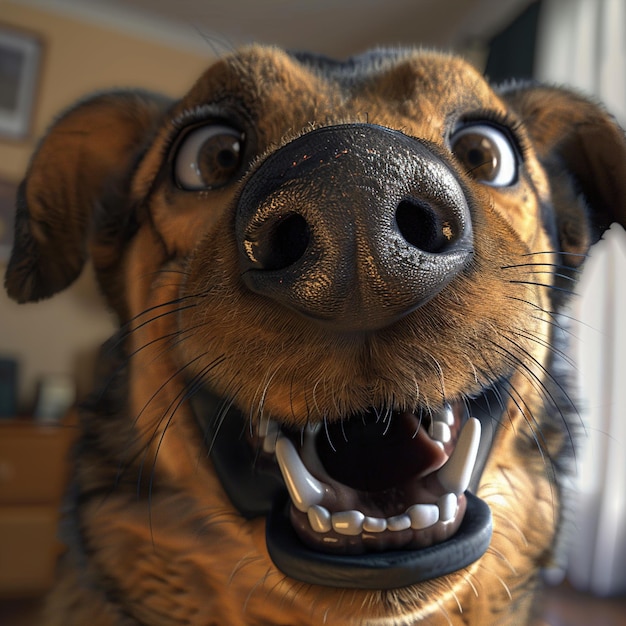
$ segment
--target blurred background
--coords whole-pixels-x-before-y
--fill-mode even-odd
[[[626,3],[621,0],[6,0],[0,0],[0,269],[3,273],[10,249],[15,192],[36,143],[57,114],[83,95],[113,87],[142,87],[175,96],[183,94],[213,58],[251,41],[316,51],[342,59],[372,46],[404,44],[449,49],[465,56],[497,83],[512,78],[570,84],[605,102],[623,126],[626,122]],[[54,536],[57,501],[63,485],[68,438],[56,436],[68,406],[87,389],[96,347],[113,332],[113,320],[104,309],[88,267],[76,284],[54,299],[35,305],[16,305],[0,290],[0,597],[37,596],[50,582],[56,547]],[[558,567],[546,574],[562,593],[571,593],[556,607],[546,600],[546,618],[550,624],[626,624],[624,605],[619,598],[626,594],[626,421],[624,411],[626,289],[626,243],[623,229],[614,226],[605,240],[595,248],[570,316],[580,322],[572,329],[585,425],[585,447],[578,456],[575,486],[580,495],[575,510],[569,544]],[[593,608],[592,615],[581,612],[580,601]],[[47,491],[40,486],[45,477],[54,485]]]

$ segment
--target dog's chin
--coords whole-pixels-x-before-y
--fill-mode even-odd
[[[478,398],[445,405],[438,410],[412,413],[373,410],[346,418],[319,423],[298,431],[268,419],[251,428],[240,413],[206,391],[196,394],[192,402],[210,448],[213,465],[231,502],[246,517],[267,516],[267,549],[276,566],[291,578],[319,585],[371,589],[387,589],[411,585],[457,571],[477,560],[487,549],[491,536],[491,515],[488,506],[471,492],[476,491],[491,445],[495,425],[501,412],[502,385],[496,385]]]

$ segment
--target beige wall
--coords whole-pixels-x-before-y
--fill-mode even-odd
[[[44,55],[31,137],[23,141],[8,141],[0,139],[0,178],[16,182],[21,179],[36,141],[59,111],[87,93],[107,88],[141,87],[173,95],[182,95],[210,61],[210,48],[205,54],[175,48],[155,40],[131,35],[126,27],[124,32],[57,13],[5,0],[0,0],[0,24],[36,33],[44,43]],[[93,352],[93,348],[110,335],[113,327],[111,318],[101,305],[88,272],[76,285],[45,303],[18,306],[9,300],[0,288],[0,355],[18,358],[20,373],[20,392],[21,406],[26,409],[32,402],[36,381],[45,374],[86,374],[85,362]],[[198,37],[197,33],[190,27],[190,37]],[[0,272],[5,273],[0,259]]]

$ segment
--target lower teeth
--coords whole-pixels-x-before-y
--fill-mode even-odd
[[[388,530],[392,532],[398,532],[410,529],[421,530],[431,527],[440,521],[445,522],[455,519],[458,508],[458,502],[455,494],[449,493],[440,497],[437,504],[415,504],[408,508],[405,513],[387,518],[382,518],[366,516],[359,511],[354,510],[337,512],[332,514],[324,507],[317,505],[311,506],[306,513],[312,529],[318,533],[325,533],[333,530],[338,534],[349,536],[355,536],[362,532],[379,533]]]

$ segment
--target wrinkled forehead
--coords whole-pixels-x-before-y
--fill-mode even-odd
[[[460,115],[487,110],[503,111],[504,106],[477,70],[460,58],[436,53],[411,50],[378,50],[340,62],[318,56],[297,53],[289,54],[274,48],[251,47],[219,61],[210,67],[180,104],[180,110],[185,111],[201,106],[233,108],[239,109],[255,123],[278,132],[300,132],[313,122],[318,125],[359,121],[380,124],[429,139],[440,137],[442,128]]]

